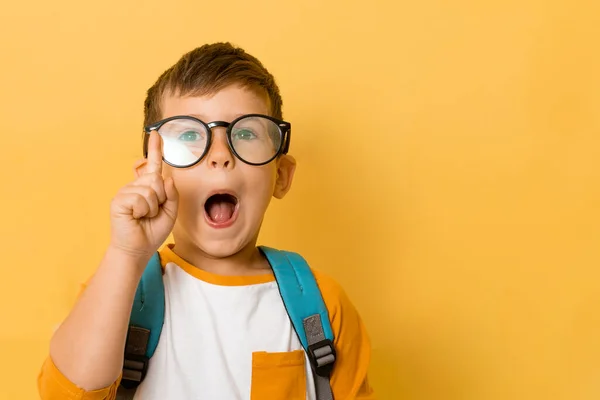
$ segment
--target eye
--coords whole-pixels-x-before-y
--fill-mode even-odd
[[[236,140],[251,140],[256,138],[256,136],[251,130],[247,129],[238,129],[240,130],[236,130],[233,134],[233,139]]]
[[[182,141],[189,142],[196,141],[201,139],[201,135],[197,132],[193,131],[187,131],[182,133],[181,133],[178,138],[178,139]]]

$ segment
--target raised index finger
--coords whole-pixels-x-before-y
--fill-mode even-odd
[[[148,173],[162,173],[162,139],[157,131],[151,131],[148,146]]]

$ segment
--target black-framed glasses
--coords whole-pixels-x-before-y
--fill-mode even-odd
[[[238,159],[247,164],[258,166],[267,164],[281,154],[286,154],[289,149],[291,134],[291,124],[287,122],[262,114],[249,114],[238,117],[230,123],[222,121],[215,121],[206,123],[197,118],[185,115],[169,117],[144,128],[144,157],[148,156],[148,144],[150,133],[155,130],[160,134],[163,140],[163,160],[172,167],[183,168],[190,167],[200,162],[210,149],[213,137],[212,127],[225,127],[228,144],[232,152]]]

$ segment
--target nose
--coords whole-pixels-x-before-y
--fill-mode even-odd
[[[207,164],[210,169],[231,169],[234,165],[234,157],[227,142],[226,133],[224,128],[218,127],[220,128],[213,128],[213,138],[207,157]]]

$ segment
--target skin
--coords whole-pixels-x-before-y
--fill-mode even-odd
[[[181,257],[197,267],[212,273],[237,276],[263,274],[270,268],[256,247],[256,242],[265,213],[272,197],[282,199],[291,187],[296,165],[293,157],[285,154],[265,166],[250,166],[235,158],[229,149],[224,127],[213,128],[213,143],[208,153],[201,162],[192,167],[183,169],[174,168],[162,162],[162,143],[159,135],[154,131],[150,137],[148,158],[137,161],[134,166],[135,180],[118,191],[111,204],[111,242],[98,269],[72,311],[53,336],[50,347],[50,355],[57,368],[72,382],[85,390],[97,390],[111,385],[121,373],[129,316],[136,288],[147,263],[172,231],[175,240],[174,251]],[[230,121],[243,114],[269,114],[269,100],[260,93],[233,85],[209,96],[193,97],[165,96],[161,104],[162,118],[178,115],[193,115],[207,122],[219,120]],[[224,190],[233,191],[238,199],[239,205],[238,217],[230,227],[214,228],[208,224],[205,217],[204,204],[211,193]]]

